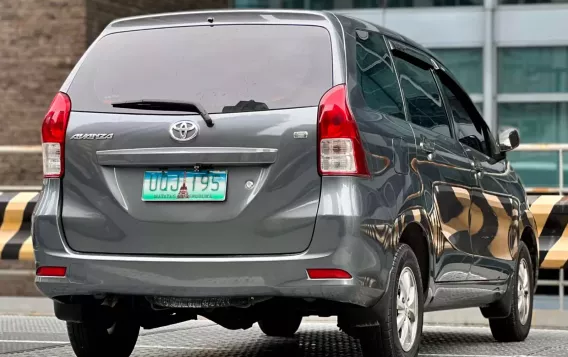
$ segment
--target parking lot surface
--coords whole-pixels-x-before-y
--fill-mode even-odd
[[[142,330],[138,343],[132,356],[173,357],[189,356],[194,357],[292,357],[296,356],[361,357],[360,347],[357,341],[340,332],[335,324],[326,322],[304,322],[294,338],[271,338],[264,335],[256,325],[249,330],[229,331],[206,320],[188,322],[153,330]],[[494,341],[488,328],[484,327],[426,326],[420,355],[426,357],[445,357],[532,356],[536,357],[553,356],[568,356],[568,331],[556,330],[533,330],[526,341],[522,343],[503,344]],[[65,324],[53,317],[7,316],[0,316],[0,352],[1,356],[59,357],[74,356],[66,334]]]

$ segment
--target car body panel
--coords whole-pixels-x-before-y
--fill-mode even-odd
[[[358,70],[357,59],[355,55],[356,43],[354,36],[346,36],[345,41],[347,60],[347,74],[348,100],[366,150],[366,159],[371,178],[359,180],[363,207],[359,220],[360,228],[359,234],[363,239],[374,241],[377,246],[376,250],[381,258],[381,269],[389,269],[392,264],[394,254],[402,228],[402,221],[406,210],[412,207],[412,202],[405,200],[414,190],[412,179],[407,174],[409,170],[409,152],[414,142],[414,135],[407,122],[385,114],[367,110],[361,87],[357,82]],[[358,23],[346,21],[344,17],[338,16],[346,33],[352,32],[359,28]],[[386,276],[373,273],[380,278],[381,285],[386,283]]]
[[[336,195],[337,191],[322,191],[322,198],[332,204],[319,206],[316,234],[307,251],[296,254],[243,256],[205,256],[201,257],[144,255],[140,256],[76,252],[65,242],[60,214],[63,204],[62,199],[55,199],[61,192],[59,179],[47,179],[35,209],[32,229],[35,255],[38,265],[65,266],[69,269],[65,278],[36,277],[36,285],[45,296],[59,300],[67,296],[102,294],[193,297],[254,296],[279,296],[328,299],[363,306],[371,306],[377,302],[386,287],[385,276],[378,273],[383,262],[375,253],[381,248],[370,240],[362,241],[358,238],[358,219],[359,213],[347,199],[354,192],[343,189],[343,195]],[[348,270],[355,278],[347,280],[310,280],[305,270],[309,268],[335,268]],[[350,179],[331,177],[326,187],[350,187],[357,189]],[[374,280],[360,278],[370,274]],[[338,229],[344,233],[340,236],[334,234]]]
[[[260,112],[210,115],[217,126],[208,129],[199,115],[151,115],[111,114],[72,112],[67,131],[65,176],[62,180],[63,198],[62,223],[67,242],[72,249],[79,252],[94,252],[115,254],[198,255],[285,254],[306,251],[312,238],[320,194],[320,178],[315,167],[317,149],[315,120],[318,109],[309,108]],[[192,170],[195,164],[227,172],[227,196],[225,202],[149,202],[141,200],[144,171],[176,169]],[[177,142],[170,137],[169,126],[181,120],[186,120],[201,128],[197,136],[188,142]],[[115,135],[110,140],[72,140],[73,135],[92,132],[95,126]],[[294,137],[294,132],[306,132],[308,137],[300,139]],[[247,182],[253,182],[253,187],[245,188]]]
[[[518,231],[518,217],[504,214],[505,210],[493,204],[492,211],[499,212],[500,224],[499,233],[491,249],[494,252],[484,251],[485,256],[478,255],[479,249],[475,250],[470,235],[480,228],[473,227],[470,218],[470,209],[474,199],[478,200],[482,182],[478,182],[470,159],[456,140],[448,140],[444,137],[432,138],[432,132],[412,124],[415,139],[409,150],[397,150],[387,158],[395,157],[402,153],[406,156],[410,153],[412,171],[417,174],[413,177],[413,184],[422,188],[418,191],[420,211],[430,211],[428,222],[435,229],[427,230],[430,243],[433,248],[432,259],[437,262],[432,272],[435,281],[440,283],[459,282],[478,279],[483,270],[483,281],[505,281],[512,272],[512,259],[515,244],[520,238]],[[491,194],[487,194],[492,203],[496,197],[515,197],[520,200],[511,203],[517,206],[526,198],[523,188],[516,173],[510,170],[503,174],[503,167],[510,167],[506,160],[495,163],[484,163],[484,172],[501,177],[497,180],[507,181],[509,185],[502,185]],[[371,24],[349,18],[344,26],[353,32],[360,28],[384,34],[386,38],[400,41],[412,50],[416,50],[439,63],[439,59],[429,51],[400,35]],[[436,153],[441,153],[431,159],[427,159],[427,153],[421,150],[420,142],[425,136],[438,147]],[[505,244],[503,231],[510,228],[516,238]],[[388,234],[388,229],[373,230],[373,224],[365,228],[375,235]],[[424,187],[423,181],[436,177],[430,187]],[[418,195],[408,192],[406,201],[410,201]],[[348,82],[352,88],[356,88],[356,80]],[[535,230],[535,225],[531,224],[525,227]],[[500,258],[496,257],[498,250],[504,255]],[[454,76],[448,71],[447,76],[455,80]],[[441,218],[439,212],[444,212],[447,217]],[[427,166],[438,166],[428,171]],[[379,240],[390,241],[380,236]],[[431,209],[435,203],[437,209]],[[355,68],[350,73],[354,76]],[[508,210],[511,214],[516,211]],[[436,196],[441,199],[435,201]],[[438,309],[435,303],[433,308]],[[337,16],[343,20],[342,15]],[[476,224],[480,221],[476,218]]]
[[[419,177],[423,192],[423,207],[428,211],[434,211],[430,214],[438,219],[439,229],[435,233],[433,240],[436,256],[436,281],[457,281],[466,280],[472,260],[471,255],[471,242],[469,232],[469,212],[471,204],[471,196],[469,184],[469,177],[473,175],[467,162],[454,152],[459,152],[462,147],[440,135],[436,136],[417,126],[412,125],[419,142],[417,146],[417,156],[413,158],[413,166]],[[425,139],[434,145],[434,152],[430,154],[421,147]],[[432,155],[431,160],[427,155]]]
[[[481,162],[482,172],[478,177],[479,188],[473,191],[472,198],[473,208],[471,212],[472,222],[471,236],[473,249],[476,260],[472,267],[472,273],[470,279],[485,280],[491,280],[504,279],[514,271],[518,248],[519,237],[522,232],[519,227],[520,219],[520,202],[519,197],[524,197],[524,193],[516,174],[510,170],[506,162],[493,162],[480,153],[473,150],[467,150],[469,156],[475,161]]]

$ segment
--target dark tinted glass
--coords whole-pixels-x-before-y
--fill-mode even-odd
[[[491,151],[488,143],[485,138],[483,124],[479,125],[473,120],[455,94],[446,86],[442,84],[443,89],[447,98],[449,107],[450,107],[453,115],[457,137],[460,142],[478,151],[490,156]]]
[[[483,93],[482,54],[482,48],[461,48],[457,49],[454,48],[450,49],[431,49],[436,54],[446,67],[450,69],[455,77],[459,80],[460,84],[470,93]]]
[[[110,103],[115,102],[149,99],[199,102],[209,113],[233,112],[247,110],[266,110],[313,106],[317,106],[321,97],[332,85],[332,58],[329,32],[322,27],[277,25],[236,25],[232,26],[209,26],[157,29],[119,33],[106,36],[94,47],[79,70],[69,90],[74,110],[83,111],[141,113],[134,110],[113,108]],[[241,105],[252,100],[255,105]]]
[[[415,124],[446,136],[451,137],[449,122],[439,90],[431,71],[423,69],[397,57],[395,61],[400,76],[401,84],[408,107],[411,121]]]
[[[403,119],[405,119],[402,99],[395,72],[383,38],[380,34],[369,32],[358,32],[356,47],[356,57],[358,73],[358,81],[367,105],[371,109]]]

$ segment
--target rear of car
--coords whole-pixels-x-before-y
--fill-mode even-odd
[[[33,235],[38,268],[36,282],[42,293],[61,302],[79,301],[80,297],[139,296],[167,306],[203,306],[203,298],[276,297],[318,298],[367,306],[379,299],[381,288],[365,286],[363,275],[377,273],[378,259],[366,241],[357,240],[357,198],[346,187],[368,175],[361,139],[345,100],[343,37],[330,17],[314,13],[220,12],[131,19],[112,23],[87,51],[56,96],[44,120],[42,130],[45,181],[41,197],[34,214]]]
[[[144,30],[112,34],[102,38],[83,62],[68,90],[72,110],[67,128],[65,155],[66,170],[62,182],[62,224],[67,243],[73,251],[92,254],[159,255],[178,256],[286,254],[303,252],[310,243],[316,216],[321,181],[317,173],[315,120],[319,98],[332,86],[330,35],[325,28],[313,26],[263,25],[231,25],[227,26],[202,26]],[[209,128],[199,114],[160,110],[116,107],[112,104],[141,100],[188,101],[200,103],[215,125]],[[195,126],[186,135],[186,141],[169,127],[178,123]],[[76,137],[92,133],[108,135],[102,138]],[[258,55],[264,51],[270,54],[270,60]],[[304,139],[294,139],[294,134],[308,136]],[[182,188],[186,188],[187,198],[183,198]]]

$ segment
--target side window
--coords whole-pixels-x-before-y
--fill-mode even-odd
[[[407,104],[411,122],[417,125],[446,136],[451,137],[450,125],[444,104],[432,71],[421,68],[403,59],[396,57],[395,63],[399,73],[402,88]]]
[[[370,109],[399,118],[405,119],[403,104],[392,62],[382,35],[376,33],[364,31],[357,31],[356,56],[358,79],[366,104]]]
[[[484,122],[480,122],[472,117],[465,108],[459,98],[452,89],[451,90],[442,78],[442,87],[448,103],[448,106],[452,113],[454,121],[457,138],[460,142],[488,156],[491,156],[491,143],[487,139],[490,135]]]

